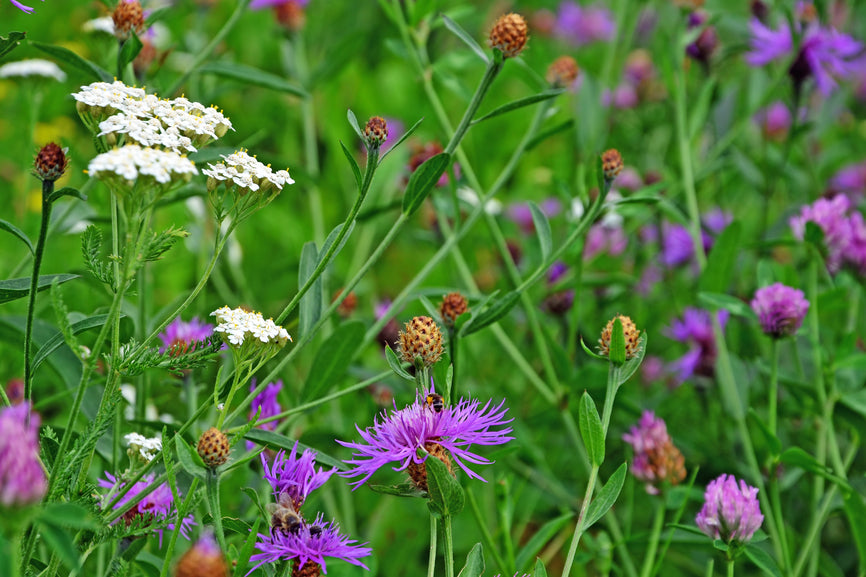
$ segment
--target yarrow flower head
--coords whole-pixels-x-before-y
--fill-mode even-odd
[[[198,172],[193,162],[187,158],[175,152],[146,148],[132,143],[121,148],[114,149],[96,156],[89,164],[88,171],[90,175],[106,182],[116,191],[125,194],[131,193],[137,185],[145,189],[157,190],[157,195],[167,190],[173,185],[180,182],[187,182]]]
[[[210,202],[216,213],[217,220],[222,222],[228,215],[239,222],[254,212],[266,206],[275,198],[286,185],[295,184],[287,170],[273,171],[270,166],[263,164],[244,150],[240,150],[223,157],[223,163],[209,164],[209,168],[202,171],[207,177],[207,187]],[[224,187],[219,186],[224,182]]]
[[[264,472],[264,478],[271,485],[274,496],[278,501],[280,494],[286,494],[290,497],[296,511],[300,509],[311,492],[320,487],[336,472],[336,467],[329,470],[315,467],[316,451],[306,448],[299,457],[297,441],[288,455],[282,450],[276,455],[270,468],[265,455],[261,455]]]
[[[211,316],[216,316],[217,325],[214,332],[219,334],[237,359],[246,359],[255,357],[270,358],[292,340],[287,331],[282,327],[274,323],[273,319],[264,319],[261,313],[248,311],[241,307],[234,309],[225,306],[212,312]]]
[[[751,307],[758,316],[761,327],[764,333],[774,338],[779,338],[794,335],[801,326],[809,307],[809,301],[805,299],[803,291],[778,283],[758,289],[751,303]]]
[[[182,320],[181,317],[177,317],[169,324],[163,332],[158,335],[163,344],[160,348],[160,354],[169,351],[173,354],[180,354],[188,351],[191,346],[198,342],[206,339],[213,334],[214,326],[208,323],[204,323],[197,316],[187,322]]]
[[[162,442],[161,437],[147,438],[138,433],[128,433],[124,437],[128,447],[127,454],[132,462],[146,463],[152,461],[156,454],[162,450]]]
[[[42,59],[26,59],[20,61],[10,62],[0,66],[0,78],[25,78],[29,77],[48,78],[61,82],[66,80],[66,73],[53,62]]]
[[[681,358],[673,362],[671,367],[680,385],[694,375],[709,377],[714,376],[717,351],[710,313],[704,310],[695,308],[687,308],[684,312],[683,317],[674,321],[667,332],[668,336],[680,342],[689,344],[689,351]],[[723,330],[729,315],[726,310],[720,310],[716,315]]]
[[[338,474],[350,478],[359,477],[353,484],[355,489],[364,483],[380,468],[389,463],[397,463],[396,471],[408,470],[411,478],[419,489],[427,491],[424,461],[431,455],[439,458],[451,468],[452,459],[471,478],[484,479],[469,468],[468,464],[492,464],[489,460],[471,451],[472,445],[500,445],[512,439],[508,434],[513,429],[504,426],[512,421],[506,418],[507,409],[503,401],[494,406],[490,400],[482,407],[479,401],[462,399],[455,405],[444,406],[438,410],[425,399],[436,391],[431,388],[405,408],[382,413],[374,421],[373,425],[364,430],[357,428],[363,442],[336,442],[355,451],[352,459],[344,461],[353,469]],[[418,455],[419,448],[423,450],[423,456]]]
[[[799,239],[804,238],[806,222],[814,222],[823,232],[823,242],[826,249],[825,259],[827,268],[832,275],[838,273],[844,265],[849,265],[862,275],[866,275],[866,228],[862,214],[856,211],[848,214],[851,204],[850,200],[844,195],[837,195],[830,199],[824,198],[817,199],[813,204],[802,207],[800,214],[789,221],[795,237]]]
[[[738,480],[732,475],[723,474],[707,486],[705,494],[705,503],[696,518],[696,523],[701,530],[712,539],[720,539],[728,543],[734,542],[745,543],[751,540],[754,534],[760,527],[764,518],[760,510],[760,504],[757,497],[758,489],[748,485],[742,480]]]
[[[31,413],[29,403],[25,402],[14,406],[0,408],[0,461],[3,465],[0,469],[0,505],[5,507],[22,506],[40,502],[47,489],[47,480],[39,460],[39,443],[38,438],[39,416]]]
[[[622,439],[633,447],[634,455],[630,469],[633,475],[638,479],[647,483],[646,490],[651,494],[658,494],[658,489],[655,484],[662,483],[678,484],[685,478],[686,474],[683,455],[675,445],[667,431],[664,420],[655,416],[652,411],[644,411],[638,424],[631,427],[630,432],[623,435]]]
[[[282,412],[282,408],[278,401],[278,396],[283,387],[282,379],[278,381],[267,384],[263,390],[255,397],[250,406],[249,419],[250,421],[258,415],[258,419],[261,420],[275,416]],[[276,420],[258,424],[256,428],[263,430],[272,431],[276,430],[279,421]],[[258,386],[255,378],[251,380],[250,392],[254,391]],[[247,441],[246,446],[247,450],[252,450],[256,444],[251,441]]]

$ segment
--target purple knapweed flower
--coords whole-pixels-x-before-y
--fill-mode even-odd
[[[145,497],[141,501],[126,512],[121,518],[117,519],[115,523],[122,519],[128,524],[140,517],[151,517],[155,520],[166,520],[176,518],[176,512],[172,492],[168,484],[163,483]],[[126,504],[154,483],[154,476],[150,474],[145,476],[131,487],[127,493],[114,505],[113,509],[125,508]],[[98,486],[111,490],[104,499],[103,506],[112,500],[119,490],[125,487],[127,483],[106,472],[106,479],[98,479]],[[181,521],[180,534],[189,540],[189,529],[196,524],[192,515],[188,515]],[[159,536],[159,545],[162,546],[163,529],[154,529]],[[169,523],[166,527],[170,530],[174,530],[174,523]]]
[[[758,289],[751,303],[751,307],[758,316],[761,327],[764,333],[774,338],[781,338],[795,334],[802,324],[804,318],[808,311],[809,301],[805,299],[802,291],[785,285],[780,282],[769,286]]]
[[[765,25],[755,17],[750,22],[751,37],[750,42],[751,50],[745,57],[746,62],[750,65],[755,67],[764,66],[772,61],[788,55],[793,50],[793,41],[790,28],[784,23],[777,31]]]
[[[694,260],[694,245],[691,234],[685,226],[678,224],[664,223],[662,229],[662,252],[660,256],[661,263],[668,267],[676,267]],[[732,220],[731,214],[719,208],[713,208],[701,217],[702,225],[701,236],[704,253],[707,253],[712,247],[716,237],[729,225]]]
[[[278,499],[280,494],[286,493],[291,498],[296,510],[302,506],[310,492],[322,486],[334,473],[336,469],[325,470],[319,466],[318,471],[315,466],[316,452],[310,449],[305,449],[299,458],[297,454],[298,443],[296,442],[291,452],[286,456],[285,451],[280,451],[276,456],[271,467],[269,469],[264,453],[261,458],[264,469],[264,479],[268,481],[272,488],[274,496]]]
[[[789,107],[779,100],[771,104],[767,107],[759,110],[753,117],[753,121],[759,126],[763,134],[767,139],[778,141],[783,140],[787,135],[791,125],[792,119]]]
[[[482,407],[478,400],[461,399],[456,405],[447,405],[439,411],[435,410],[424,401],[427,395],[435,392],[432,388],[416,398],[415,403],[397,411],[396,406],[389,413],[383,411],[374,421],[373,425],[364,430],[356,426],[363,442],[336,441],[344,446],[355,450],[353,458],[345,461],[352,469],[338,474],[349,478],[361,477],[352,483],[356,489],[365,482],[380,468],[389,463],[400,463],[394,470],[399,471],[405,470],[412,465],[422,466],[429,454],[435,453],[455,462],[471,478],[485,480],[469,468],[467,464],[493,464],[490,460],[470,451],[472,445],[499,445],[514,438],[507,435],[512,431],[510,427],[495,429],[507,425],[512,419],[505,419],[508,408],[504,408],[504,400],[494,407],[491,400]],[[423,449],[427,454],[419,457],[417,449]],[[444,448],[450,455],[442,455]]]
[[[22,11],[28,14],[31,14],[35,9],[35,8],[27,6],[15,0],[10,0],[11,3],[16,7]]]
[[[846,195],[851,202],[851,205],[856,205],[866,194],[866,160],[861,162],[847,165],[836,172],[830,180],[830,188],[833,192]]]
[[[576,46],[580,46],[598,41],[610,41],[615,35],[615,24],[608,9],[600,6],[582,6],[573,1],[567,1],[560,4],[555,25],[555,34],[562,39]]]
[[[311,525],[305,521],[293,532],[276,530],[269,535],[258,534],[259,540],[254,546],[260,552],[250,556],[250,561],[256,563],[249,573],[266,563],[275,563],[280,560],[295,561],[295,574],[302,574],[301,569],[312,563],[320,566],[323,573],[327,573],[325,557],[337,558],[369,570],[359,559],[371,555],[372,549],[364,546],[340,533],[338,525],[334,522],[324,523],[321,512]],[[318,574],[316,571],[307,574]]]
[[[213,333],[214,326],[210,324],[202,322],[197,316],[188,322],[184,322],[179,316],[168,325],[164,331],[158,335],[163,344],[160,348],[160,354],[169,350],[178,354],[186,352],[189,346],[192,344],[210,337]]]
[[[789,223],[796,238],[803,239],[807,222],[814,222],[823,232],[823,241],[827,250],[826,261],[827,268],[831,274],[836,274],[847,261],[857,265],[861,259],[861,255],[855,246],[853,226],[860,222],[847,214],[851,204],[848,198],[843,195],[837,195],[830,199],[820,198],[812,204],[802,207],[799,215],[791,219]]]
[[[630,469],[631,473],[639,480],[645,482],[647,492],[651,494],[658,494],[658,489],[655,485],[663,482],[677,484],[685,478],[686,472],[684,465],[684,458],[680,451],[674,446],[663,419],[656,417],[652,411],[644,411],[638,424],[631,427],[629,432],[623,435],[622,439],[632,446],[634,455]]]
[[[690,345],[689,351],[681,358],[672,362],[670,368],[675,375],[680,385],[694,375],[710,377],[714,376],[714,370],[717,351],[710,313],[704,310],[695,308],[687,308],[684,312],[682,320],[676,319],[668,329],[667,335],[675,340]],[[716,315],[723,331],[729,315],[727,310],[719,310]]]
[[[257,412],[261,411],[258,417],[259,421],[275,416],[282,412],[282,408],[278,401],[278,395],[284,386],[282,380],[277,381],[269,384],[254,398],[251,404],[248,420],[251,420],[256,417]],[[279,422],[278,420],[274,420],[258,424],[256,428],[268,431],[275,431]],[[254,391],[258,385],[255,378],[251,380],[250,392]],[[247,450],[252,450],[256,445],[251,441],[247,441],[246,446]]]
[[[568,266],[564,262],[560,261],[555,261],[549,268],[547,274],[547,281],[548,285],[553,285],[557,283],[568,271]]]
[[[0,477],[0,505],[7,507],[27,505],[41,501],[47,489],[47,480],[39,459],[39,443],[38,439],[39,415],[30,413],[30,403],[23,403],[0,409]]]
[[[696,525],[712,539],[720,539],[728,543],[735,541],[741,543],[749,542],[754,534],[760,527],[764,518],[760,510],[760,505],[757,497],[758,489],[748,485],[742,480],[738,481],[733,475],[723,474],[707,486],[705,494],[705,504],[696,517]]]

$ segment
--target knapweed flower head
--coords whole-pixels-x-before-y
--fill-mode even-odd
[[[270,7],[273,8],[276,19],[279,24],[288,30],[296,32],[300,30],[304,27],[306,20],[305,8],[308,4],[310,0],[253,0],[250,4],[250,9],[256,10]]]
[[[459,316],[465,313],[469,310],[468,304],[466,299],[460,292],[453,292],[445,295],[439,308],[439,312],[442,319],[446,326],[452,327]]]
[[[635,477],[647,484],[647,492],[654,494],[658,493],[657,484],[664,483],[675,485],[681,482],[686,476],[686,472],[683,455],[675,445],[667,431],[664,420],[655,416],[652,411],[644,411],[638,424],[631,427],[629,432],[622,436],[624,441],[632,446],[634,454],[630,470]]]
[[[802,207],[800,214],[789,221],[795,237],[799,239],[804,238],[806,222],[812,222],[823,231],[823,241],[826,251],[825,259],[827,268],[831,274],[837,274],[846,264],[866,275],[866,228],[861,214],[855,210],[850,214],[851,203],[847,196],[837,195],[832,198],[820,198],[812,204]]]
[[[215,427],[211,427],[201,435],[197,444],[197,452],[206,466],[214,470],[228,461],[230,450],[230,443],[227,435]]]
[[[282,408],[278,401],[278,396],[283,387],[282,379],[275,382],[269,383],[265,387],[253,400],[250,407],[249,420],[255,419],[257,414],[260,421],[267,418],[273,417],[282,412]],[[256,428],[269,431],[273,431],[277,428],[279,421],[276,420],[258,424]],[[250,392],[254,391],[258,386],[255,378],[251,380],[250,388]],[[247,441],[246,446],[247,450],[251,450],[256,445],[251,441]]]
[[[577,79],[579,72],[579,68],[576,61],[572,56],[564,55],[557,58],[548,68],[545,78],[550,85],[555,88],[562,88],[571,86]]]
[[[29,403],[23,401],[21,404],[0,408],[0,476],[0,505],[7,507],[22,506],[40,502],[47,489],[47,480],[39,459],[39,443],[38,438],[39,416],[31,413]]]
[[[610,149],[601,154],[602,168],[605,180],[609,183],[613,181],[622,171],[624,166],[622,157],[618,150],[614,149]]]
[[[388,138],[388,126],[386,121],[383,117],[375,116],[369,119],[365,126],[363,133],[367,146],[378,149]]]
[[[616,29],[614,21],[610,12],[607,8],[599,5],[583,6],[573,1],[562,2],[559,6],[554,27],[555,33],[558,37],[576,46],[580,46],[599,41],[608,41],[614,38]]]
[[[760,527],[764,518],[761,512],[758,497],[758,489],[747,485],[745,481],[736,479],[733,475],[723,474],[708,485],[705,492],[705,503],[696,518],[696,525],[712,539],[720,539],[728,543],[732,542],[745,543],[751,540],[754,534]]]
[[[488,45],[492,48],[501,51],[504,58],[512,58],[517,56],[523,51],[528,39],[528,26],[525,20],[521,15],[514,13],[508,13],[498,18],[494,24],[489,34],[488,41]]]
[[[295,531],[272,531],[270,535],[259,534],[255,547],[259,552],[250,557],[250,561],[256,563],[250,573],[265,563],[275,563],[282,560],[295,562],[293,574],[312,577],[318,577],[322,572],[327,573],[326,557],[336,558],[370,570],[359,560],[372,554],[372,549],[363,545],[341,533],[338,525],[334,522],[325,522],[320,513],[312,523],[302,522]]]
[[[171,490],[167,483],[162,483],[114,522],[122,520],[128,525],[140,519],[150,519],[159,524],[169,522],[164,527],[170,530],[174,530],[174,524],[168,521],[175,519],[177,515]],[[113,509],[125,508],[128,503],[154,483],[154,476],[150,473],[133,485],[113,507]],[[106,479],[98,479],[98,485],[110,491],[103,497],[103,508],[107,506],[118,492],[126,486],[126,482],[106,472]],[[195,525],[192,514],[181,520],[180,534],[189,540],[189,529]],[[161,547],[163,532],[162,526],[153,530],[159,535]]]
[[[204,323],[197,317],[192,318],[189,322],[183,321],[181,317],[177,317],[169,324],[163,332],[158,335],[163,344],[160,348],[160,354],[168,351],[172,354],[181,354],[186,352],[198,342],[206,339],[213,334],[214,326],[208,323]]]
[[[124,41],[130,38],[134,34],[139,35],[145,30],[145,19],[143,10],[139,0],[119,0],[112,14],[112,20],[114,24],[115,34],[119,40]]]
[[[193,546],[179,560],[174,573],[174,577],[228,577],[228,568],[223,555],[210,532],[205,532]]]
[[[617,315],[607,323],[601,334],[599,341],[599,351],[602,356],[609,356],[611,340],[615,321],[619,319],[622,326],[625,343],[625,358],[628,359],[634,358],[638,353],[640,348],[640,330],[637,329],[635,323],[627,316],[621,315]]]
[[[781,283],[775,283],[757,290],[750,306],[758,316],[761,327],[764,333],[774,338],[779,338],[794,335],[801,326],[809,307],[809,301],[805,299],[803,291],[785,285]]]
[[[13,6],[17,7],[19,9],[28,14],[31,14],[35,9],[35,8],[28,6],[25,5],[21,3],[16,0],[10,0]]]
[[[478,400],[461,399],[456,405],[445,405],[438,411],[425,401],[427,396],[436,392],[432,388],[417,396],[414,403],[398,410],[395,404],[392,410],[378,415],[372,426],[362,430],[357,426],[362,442],[336,442],[355,451],[350,459],[345,461],[352,469],[338,474],[350,478],[359,478],[352,483],[356,489],[364,483],[379,469],[388,463],[397,463],[393,470],[402,471],[414,466],[419,474],[425,461],[431,454],[446,458],[446,465],[453,461],[471,478],[484,479],[469,468],[469,464],[491,464],[491,461],[471,451],[472,445],[500,445],[512,439],[508,434],[513,429],[505,426],[512,421],[506,418],[507,409],[503,401],[496,405],[489,401],[482,406]],[[426,479],[417,479],[413,479],[420,490],[426,490]],[[418,455],[420,448],[424,456]]]
[[[405,323],[404,330],[399,333],[400,350],[403,361],[414,365],[417,358],[426,367],[430,367],[440,360],[443,352],[442,337],[439,327],[431,317],[425,316],[418,316]]]
[[[316,468],[315,463],[317,452],[311,449],[306,449],[298,456],[298,444],[297,441],[288,455],[282,450],[276,455],[271,466],[268,466],[266,456],[262,453],[261,458],[264,470],[264,478],[271,485],[274,497],[278,500],[280,494],[286,494],[291,498],[295,511],[299,510],[310,493],[324,484],[335,472],[336,468],[326,470],[321,467]]]
[[[682,319],[676,319],[668,329],[667,335],[675,340],[689,345],[689,351],[682,357],[672,363],[671,368],[680,384],[695,375],[707,377],[712,377],[715,373],[715,362],[717,354],[717,348],[713,331],[711,313],[705,310],[690,307],[684,311]],[[715,313],[723,330],[730,314],[725,310],[721,310]]]
[[[242,347],[245,343],[263,346],[273,345],[280,349],[292,340],[290,336],[284,328],[275,324],[272,319],[264,319],[261,313],[248,311],[240,307],[234,309],[224,306],[212,312],[210,316],[215,316],[218,324],[213,331],[220,334],[225,342],[231,347],[236,348]]]
[[[162,450],[162,441],[160,437],[147,438],[138,433],[130,433],[123,436],[128,446],[127,453],[131,461],[135,462],[146,463],[152,461],[156,454]]]
[[[56,181],[64,174],[68,166],[67,150],[52,142],[47,144],[40,149],[36,157],[34,164],[34,170],[33,174],[42,181]]]
[[[0,78],[25,78],[29,77],[48,78],[61,82],[66,80],[66,73],[53,62],[42,59],[26,59],[20,61],[10,62],[0,66]]]
[[[134,144],[130,144],[98,155],[89,164],[87,173],[107,183],[114,191],[123,194],[131,193],[137,185],[149,189],[155,189],[158,194],[167,190],[173,185],[182,182],[187,182],[198,172],[193,162],[187,158],[175,152],[146,148]]]

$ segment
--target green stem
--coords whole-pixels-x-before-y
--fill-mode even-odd
[[[182,527],[182,522],[186,515],[191,504],[199,483],[199,478],[194,478],[187,493],[187,496],[182,503],[177,509],[177,519],[175,522],[175,527],[171,534],[165,553],[163,565],[160,573],[160,577],[167,577],[171,563],[175,546]]]
[[[444,556],[446,573],[446,577],[454,577],[454,556],[453,545],[452,524],[450,515],[446,515],[443,517],[444,527]]]
[[[27,317],[25,330],[24,345],[25,398],[26,402],[32,405],[32,361],[31,354],[32,332],[35,310],[36,297],[38,286],[39,274],[44,254],[52,206],[49,197],[53,193],[55,182],[51,180],[42,180],[42,211],[39,235],[35,249],[28,302]],[[27,419],[29,423],[30,413],[27,412]]]
[[[735,560],[731,559],[727,561],[727,577],[734,577],[734,561]]]
[[[640,577],[650,577],[653,568],[661,532],[664,524],[665,512],[665,504],[664,500],[654,499],[655,505],[655,512],[654,519],[640,575]]]
[[[770,363],[771,367],[769,389],[768,408],[769,406],[768,426],[772,434],[775,436],[777,435],[777,413],[778,391],[778,370],[779,348],[779,343],[777,339],[773,339],[771,347],[771,352]]]
[[[219,491],[219,470],[212,468],[207,468],[205,480],[205,484],[208,507],[213,519],[213,523],[216,537],[222,551],[227,551],[224,532],[222,524]]]
[[[466,496],[476,522],[481,534],[485,549],[485,553],[492,556],[501,574],[506,575],[511,571],[505,563],[498,550],[494,542],[488,526],[488,522],[483,517],[473,492],[471,488],[466,487]]]
[[[436,519],[431,513],[430,518],[430,547],[428,559],[428,566],[427,577],[435,577],[436,552],[437,546],[437,534],[438,528]]]

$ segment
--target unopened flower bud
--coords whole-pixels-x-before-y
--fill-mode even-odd
[[[497,49],[503,53],[504,58],[512,58],[518,56],[522,51],[526,44],[528,36],[528,27],[526,22],[523,17],[515,13],[510,13],[502,16],[495,22],[488,39],[488,43],[491,48]]]
[[[602,166],[605,180],[609,183],[615,179],[622,171],[624,166],[622,157],[617,149],[610,149],[601,154]]]
[[[388,130],[386,122],[384,118],[378,116],[374,116],[368,120],[364,129],[364,138],[367,145],[373,148],[378,148],[387,140],[388,134]]]
[[[230,448],[228,439],[226,435],[215,427],[211,427],[201,435],[197,447],[197,451],[207,467],[214,469],[228,461]]]
[[[457,318],[464,313],[468,311],[468,306],[466,298],[458,292],[454,292],[445,295],[439,309],[441,317],[446,326],[453,326]]]
[[[350,317],[356,308],[358,300],[356,294],[350,291],[337,307],[337,312],[343,319]],[[332,302],[337,300],[341,295],[344,289],[338,289],[335,293]]]
[[[418,464],[411,459],[409,465],[406,469],[412,483],[421,491],[428,491],[426,464],[422,463]],[[427,442],[425,448],[429,454],[428,458],[437,458],[445,464],[449,472],[454,476],[453,463],[446,449],[442,447],[439,443]]]
[[[174,573],[175,577],[227,577],[228,571],[223,555],[211,535],[207,533],[201,537],[197,543],[184,554],[178,562]]]
[[[36,157],[34,167],[34,175],[42,181],[56,181],[63,175],[67,168],[68,164],[68,159],[65,154],[67,150],[52,142],[42,147]]]
[[[578,76],[579,72],[579,68],[575,59],[570,56],[564,55],[556,59],[549,67],[546,75],[546,79],[549,84],[554,87],[567,87],[574,83]]]
[[[130,38],[133,32],[140,35],[145,29],[145,21],[143,11],[139,0],[120,0],[112,14],[112,19],[114,24],[116,37],[120,40],[124,41]]]
[[[414,317],[410,322],[405,323],[405,331],[401,331],[399,335],[402,358],[405,362],[414,364],[416,357],[420,357],[425,367],[429,367],[439,361],[443,351],[441,331],[431,317],[424,316]]]
[[[275,14],[277,20],[285,29],[295,32],[299,31],[303,29],[306,21],[306,17],[304,7],[306,3],[299,0],[288,0],[274,5]]]
[[[599,340],[599,350],[601,355],[609,357],[611,339],[615,320],[619,319],[621,323],[625,340],[625,349],[626,359],[631,359],[639,352],[639,338],[640,332],[636,327],[635,323],[628,317],[623,315],[618,315],[609,321],[603,331]]]

